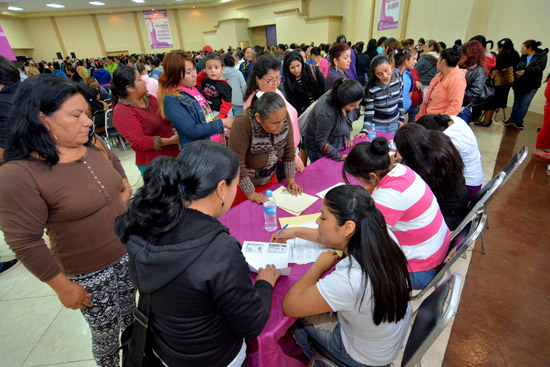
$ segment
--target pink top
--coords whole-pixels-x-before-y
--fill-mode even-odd
[[[158,89],[158,81],[152,78],[151,78],[147,75],[141,75],[141,79],[145,82],[148,93],[149,94],[155,97],[157,97]]]
[[[416,272],[430,270],[441,264],[447,254],[450,241],[450,232],[445,222],[436,199],[429,187],[418,174],[405,165],[396,164],[394,168],[380,181],[372,195],[378,209],[383,213],[388,227],[396,237],[406,257],[411,272]]]
[[[282,97],[285,102],[287,111],[291,119],[293,131],[295,146],[297,148],[301,140],[300,131],[298,123],[298,114],[296,110],[286,99],[282,93],[278,88],[275,92]],[[250,106],[252,99],[256,93],[252,93],[249,97],[244,104],[244,111]]]
[[[324,76],[326,78],[329,72],[330,67],[329,62],[326,58],[322,58],[320,62],[318,67]]]
[[[207,124],[213,121],[216,120],[216,117],[212,111],[208,102],[204,96],[200,93],[196,87],[189,88],[181,86],[177,86],[177,89],[181,90],[185,92],[195,98],[200,105],[205,115],[206,120]]]

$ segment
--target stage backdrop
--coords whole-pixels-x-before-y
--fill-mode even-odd
[[[396,29],[398,26],[398,22],[400,6],[400,0],[380,0],[380,12],[378,26],[378,31],[390,29]]]
[[[152,49],[167,48],[173,48],[173,43],[168,19],[166,10],[156,10],[154,11],[144,11],[144,15],[146,24],[147,31],[149,36],[151,47]]]

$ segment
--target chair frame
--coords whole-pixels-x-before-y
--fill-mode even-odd
[[[411,297],[411,300],[417,300],[422,298],[431,288],[436,287],[445,274],[449,275],[451,268],[458,259],[463,256],[468,249],[474,246],[477,239],[482,233],[487,221],[487,212],[480,212],[465,225],[462,230],[464,235],[462,241],[458,244],[450,249],[443,265],[435,276],[426,287],[425,287],[417,294]],[[457,234],[456,239],[461,238]]]

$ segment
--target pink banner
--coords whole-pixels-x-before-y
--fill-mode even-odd
[[[398,27],[398,23],[400,6],[400,0],[380,0],[380,13],[378,25],[378,31],[390,29],[395,29]]]
[[[9,60],[16,61],[16,58],[7,38],[1,26],[0,27],[0,55],[1,55],[5,57]]]
[[[169,23],[166,10],[157,10],[153,11],[144,11],[145,22],[150,41],[151,47],[152,49],[167,48],[173,48],[173,43],[171,35]]]

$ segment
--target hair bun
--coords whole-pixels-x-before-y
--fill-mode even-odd
[[[373,140],[371,144],[371,149],[374,154],[381,155],[387,155],[390,151],[387,139],[384,137],[378,137]]]
[[[542,45],[542,42],[538,41],[537,40],[536,45],[537,47]]]

